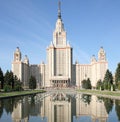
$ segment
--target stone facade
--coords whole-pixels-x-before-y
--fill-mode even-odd
[[[88,78],[92,81],[91,82],[92,86],[95,87],[98,80],[103,80],[107,69],[108,69],[108,63],[106,59],[106,54],[103,48],[104,47],[101,47],[98,53],[98,59],[97,61],[94,55],[93,55],[91,59],[91,63],[89,64],[79,64],[77,61],[75,66],[76,68],[76,85],[80,87],[81,85],[81,81]]]
[[[21,59],[21,52],[19,48],[17,47],[16,51],[14,53],[14,59],[12,63],[12,70],[14,74],[18,76],[18,77],[24,85],[26,87],[28,86],[28,82],[31,75],[34,76],[35,76],[37,83],[38,88],[41,87],[60,87],[60,88],[64,87],[68,87],[72,85],[77,85],[75,86],[81,87],[81,81],[87,78],[89,78],[91,81],[93,87],[95,87],[98,80],[103,80],[105,74],[108,67],[108,63],[106,59],[106,54],[103,48],[104,47],[101,47],[98,53],[98,60],[95,59],[95,57],[94,55],[91,59],[91,63],[89,64],[79,64],[77,61],[74,65],[73,62],[73,50],[71,46],[67,41],[67,36],[61,16],[61,12],[60,5],[59,3],[58,14],[58,20],[57,18],[55,29],[53,33],[53,40],[47,49],[47,62],[45,65],[43,61],[40,65],[33,65],[29,64],[29,60],[26,55],[23,61]]]

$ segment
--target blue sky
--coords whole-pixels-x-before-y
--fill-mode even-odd
[[[70,43],[73,48],[73,63],[76,59],[82,64],[86,64],[90,63],[90,58],[94,53],[97,59],[98,52],[101,46],[103,46],[106,52],[109,65],[109,69],[114,73],[118,63],[120,62],[120,0],[61,0],[62,17],[67,33],[67,39]],[[0,57],[1,55],[0,66],[4,72],[11,69],[11,63],[13,59],[13,53],[18,45],[20,49],[24,58],[24,55],[28,55],[31,64],[39,64],[43,61],[47,62],[46,61],[46,48],[52,40],[52,34],[54,30],[57,18],[58,0],[0,0]]]

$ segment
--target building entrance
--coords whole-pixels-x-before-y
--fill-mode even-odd
[[[70,81],[68,80],[53,80],[52,79],[51,84],[52,87],[65,88],[70,86]]]

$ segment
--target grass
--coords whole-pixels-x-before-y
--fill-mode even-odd
[[[120,92],[116,91],[106,91],[92,90],[79,90],[77,91],[90,94],[94,94],[98,95],[96,94],[101,95],[105,95],[108,96],[106,95],[113,96],[117,96],[118,97],[119,96],[120,98]]]
[[[21,91],[7,92],[0,92],[0,98],[4,98],[11,97],[20,96],[33,94],[45,92],[46,91],[40,90],[31,90],[27,91]]]
[[[0,98],[5,98],[19,96],[27,95],[39,93],[46,92],[43,90],[28,90],[30,91],[26,91],[12,92],[0,92]],[[103,96],[107,97],[105,96],[112,97],[118,97],[119,98],[120,96],[120,92],[116,91],[106,91],[92,90],[76,90],[79,92],[88,94],[97,95]]]

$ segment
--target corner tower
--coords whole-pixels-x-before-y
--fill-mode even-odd
[[[14,53],[14,55],[12,65],[12,70],[14,74],[15,75],[20,79],[22,79],[22,65],[21,56],[21,52],[19,48],[20,47],[17,47]]]
[[[100,62],[106,61],[106,54],[103,48],[104,47],[101,47],[98,53],[98,61],[102,61]]]
[[[67,43],[67,36],[66,32],[64,28],[64,26],[61,15],[61,3],[59,0],[58,7],[58,17],[56,22],[55,29],[53,33],[53,41],[52,41],[50,46],[47,49],[47,58],[48,72],[49,76],[50,86],[57,87],[65,87],[69,86],[71,82],[72,68],[72,47],[68,44]]]
[[[20,47],[17,47],[15,52],[14,53],[14,61],[16,62],[20,62],[21,60],[21,52],[19,48]]]
[[[15,75],[19,78],[17,79],[21,79],[19,80],[23,83],[23,87],[26,88],[28,87],[29,75],[29,60],[26,54],[25,57],[23,61],[22,60],[22,55],[20,50],[19,47],[17,47],[14,53],[14,55],[12,65],[12,70],[14,74]]]

